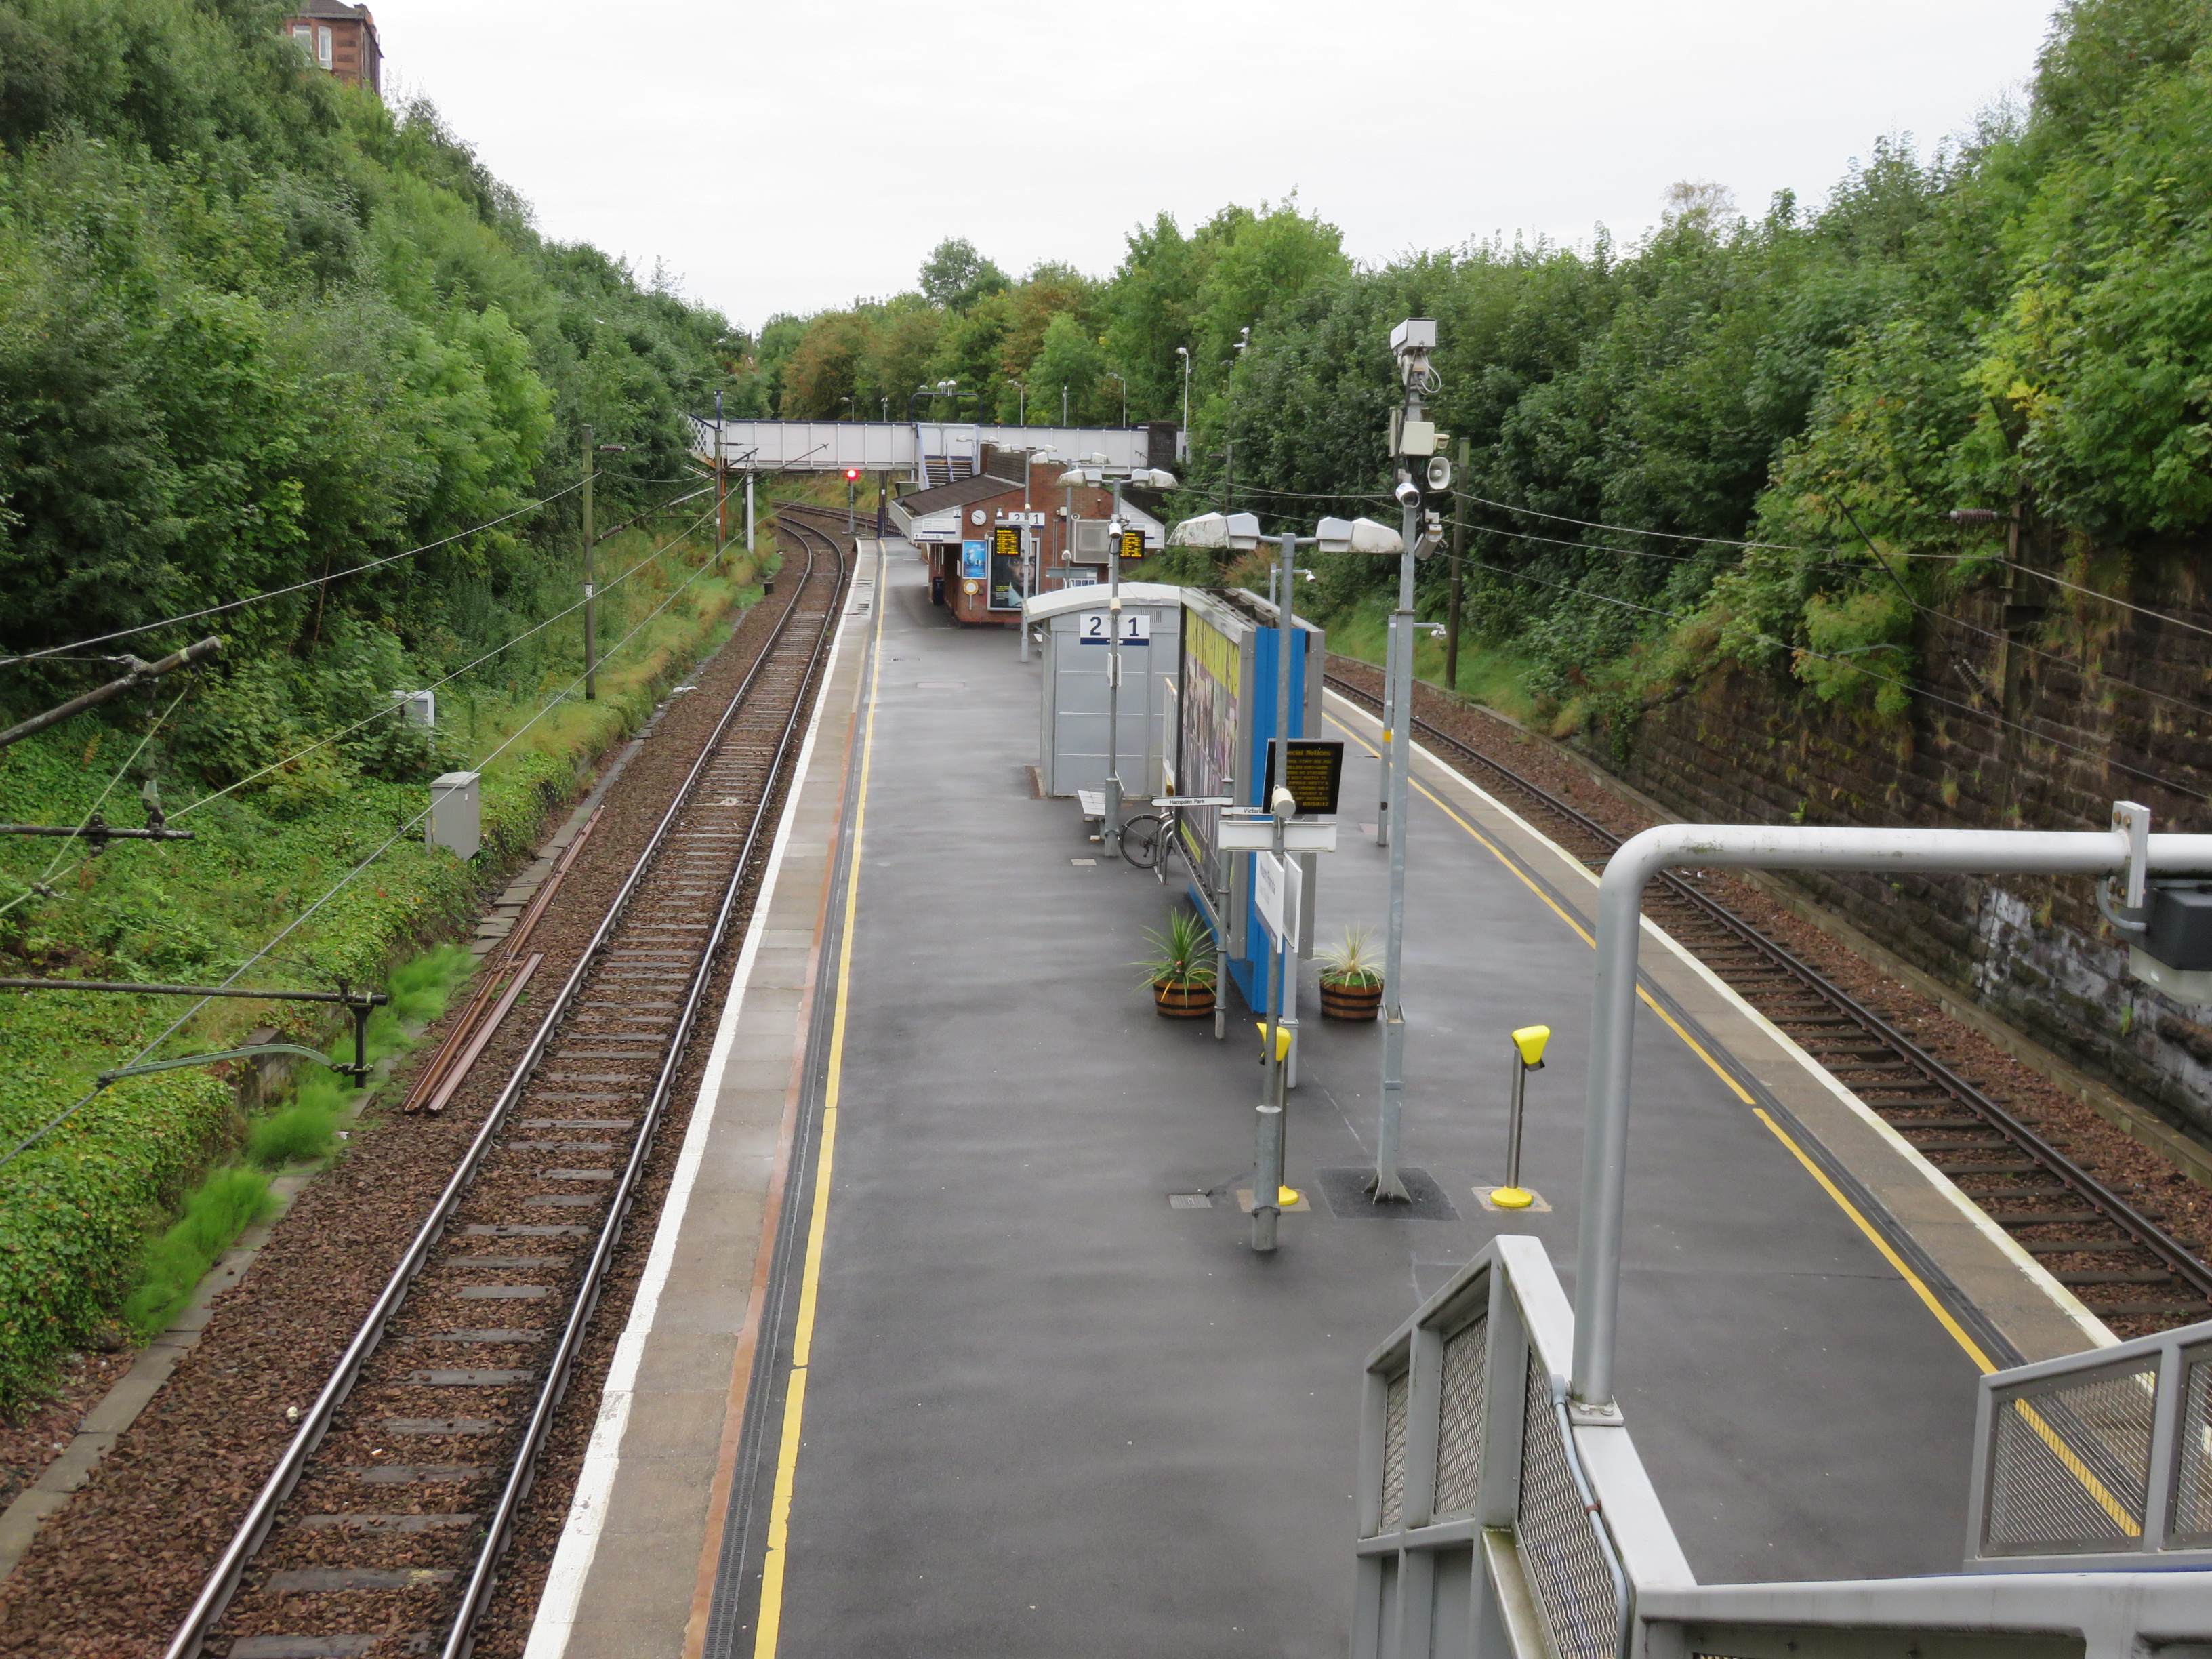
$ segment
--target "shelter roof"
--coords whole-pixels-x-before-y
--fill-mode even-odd
[[[1105,584],[1090,584],[1036,595],[1024,601],[1024,615],[1030,619],[1102,608],[1108,602],[1109,592]],[[1176,584],[1123,581],[1118,590],[1123,605],[1182,605],[1187,589]]]

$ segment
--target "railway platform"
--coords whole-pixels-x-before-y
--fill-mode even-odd
[[[1073,804],[1032,793],[1038,673],[1004,635],[957,629],[932,609],[920,562],[887,549],[861,568],[653,1247],[528,1647],[531,1659],[641,1655],[1343,1655],[1349,1638],[1360,1365],[1375,1342],[1501,1231],[1537,1237],[1571,1289],[1594,889],[1586,868],[1432,757],[1419,761],[1409,820],[1406,1158],[1438,1195],[1410,1215],[1378,1219],[1344,1192],[1373,1151],[1379,1030],[1319,1020],[1309,969],[1300,1078],[1289,1109],[1289,1181],[1304,1194],[1273,1257],[1255,1256],[1236,1191],[1249,1187],[1258,1047],[1237,1008],[1221,1042],[1206,1023],[1158,1019],[1134,963],[1178,890],[1103,854]],[[1977,1371],[2111,1340],[2079,1304],[1924,1174],[1784,1038],[1691,959],[1647,947],[1618,1375],[1638,1445],[1698,1578],[1732,1582],[1947,1573],[1960,1563]],[[1340,850],[1322,860],[1320,930],[1381,919],[1387,859],[1358,826],[1376,792],[1372,720],[1333,697],[1328,714],[1350,741]],[[1476,1196],[1503,1176],[1509,1030],[1534,1022],[1553,1028],[1547,1067],[1531,1079],[1523,1177],[1549,1207],[1507,1217]]]

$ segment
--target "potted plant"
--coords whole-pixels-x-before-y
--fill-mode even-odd
[[[1317,950],[1322,1011],[1325,1017],[1343,1020],[1370,1021],[1377,1017],[1384,988],[1383,978],[1371,944],[1372,929],[1362,923],[1348,927],[1337,944]]]
[[[1146,938],[1155,954],[1138,964],[1154,994],[1156,1011],[1164,1018],[1198,1018],[1212,1016],[1216,1002],[1217,954],[1210,929],[1196,914],[1180,909],[1170,915],[1164,928],[1147,931]]]

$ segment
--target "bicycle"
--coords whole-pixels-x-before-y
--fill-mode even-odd
[[[1153,870],[1164,884],[1165,877],[1162,864],[1164,851],[1179,844],[1177,830],[1181,811],[1186,807],[1234,805],[1231,797],[1167,797],[1155,799],[1151,804],[1159,811],[1140,814],[1127,820],[1121,829],[1121,848],[1123,858],[1135,868]]]

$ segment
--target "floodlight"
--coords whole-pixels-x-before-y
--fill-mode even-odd
[[[1318,551],[1326,554],[1347,554],[1395,555],[1404,552],[1404,543],[1397,532],[1364,517],[1350,520],[1336,518],[1323,518],[1317,527]]]

